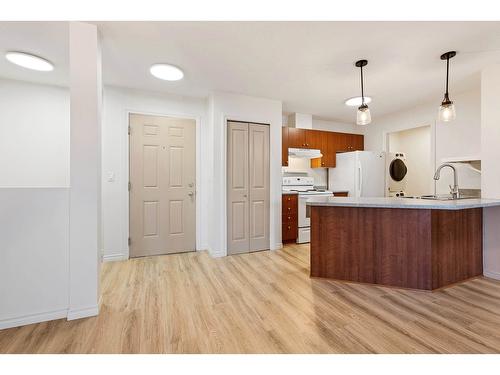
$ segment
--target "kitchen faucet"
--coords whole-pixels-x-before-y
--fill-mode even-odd
[[[457,173],[456,169],[453,165],[448,163],[444,163],[438,167],[435,173],[434,178],[436,181],[440,179],[440,173],[442,168],[446,167],[450,167],[453,171],[454,179],[454,183],[453,187],[449,184],[450,190],[450,195],[451,193],[453,199],[458,199],[459,197],[459,191]]]

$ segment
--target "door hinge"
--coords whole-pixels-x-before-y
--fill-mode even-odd
[[[132,238],[128,237],[128,246],[132,245],[131,244],[131,239]]]
[[[132,134],[131,133],[131,128],[132,127],[128,126],[128,135]]]
[[[128,183],[128,191],[131,191],[131,187],[132,187],[130,180]]]

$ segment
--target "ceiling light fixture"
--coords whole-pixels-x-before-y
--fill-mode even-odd
[[[38,56],[27,53],[15,51],[10,51],[5,54],[6,59],[10,62],[17,65],[28,69],[40,71],[51,71],[54,69],[54,65],[47,60]]]
[[[446,90],[443,101],[440,106],[438,116],[439,120],[445,122],[449,122],[455,119],[456,115],[454,103],[449,98],[448,88],[449,76],[449,60],[456,55],[456,51],[450,51],[445,53],[440,56],[441,60],[446,60]]]
[[[368,64],[368,60],[360,60],[355,62],[355,66],[360,68],[361,76],[361,105],[358,107],[356,125],[368,125],[371,121],[371,116],[370,111],[366,103],[364,95],[363,71],[363,67]]]
[[[159,79],[170,81],[176,81],[181,80],[184,76],[183,71],[179,68],[175,66],[168,64],[160,63],[162,64],[155,64],[150,67],[150,73],[155,77]]]
[[[349,98],[344,101],[345,105],[353,107],[359,107],[362,103],[362,97],[360,96],[356,96],[358,97],[353,97]],[[367,104],[371,103],[372,99],[371,97],[367,96],[365,96],[364,99],[365,103]]]

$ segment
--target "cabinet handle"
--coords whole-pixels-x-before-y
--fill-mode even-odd
[[[289,231],[291,228],[291,226],[288,226]]]
[[[288,210],[291,211],[291,209],[292,208],[288,207]]]
[[[291,218],[292,217],[288,216],[288,220],[291,220]]]
[[[292,199],[290,197],[286,199],[289,201]]]

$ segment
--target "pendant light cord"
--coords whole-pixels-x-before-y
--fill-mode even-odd
[[[447,65],[446,82],[446,91],[445,95],[447,99],[448,97],[448,88],[449,72],[449,57],[447,57]]]
[[[361,84],[362,100],[362,105],[364,105],[365,104],[364,93],[363,75],[363,66],[360,67],[361,71]]]

